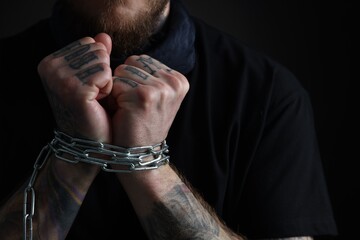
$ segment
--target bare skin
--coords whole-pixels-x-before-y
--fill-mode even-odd
[[[113,49],[113,43],[109,34],[101,33],[94,38],[85,37],[46,57],[39,63],[38,70],[53,110],[58,129],[74,137],[79,137],[126,147],[152,145],[165,140],[179,108],[190,87],[186,77],[147,55],[131,56],[121,65],[116,68],[113,75],[110,65],[110,55]],[[229,229],[210,207],[191,187],[172,165],[165,165],[155,170],[137,172],[133,174],[117,174],[119,180],[125,189],[144,228],[150,239],[245,239],[240,233],[236,233]],[[34,239],[65,239],[80,207],[86,193],[100,169],[96,166],[84,164],[70,164],[51,156],[44,169],[40,172],[35,185],[37,192],[36,212],[33,221]],[[0,238],[5,240],[22,238],[23,188],[18,190],[0,210]],[[138,0],[136,1],[122,1],[126,6],[124,11],[135,11],[142,8],[147,1]],[[100,1],[92,0],[86,2],[94,12]],[[295,238],[283,238],[289,240],[311,240],[311,237],[297,237]],[[74,6],[81,6],[84,0],[76,0]]]

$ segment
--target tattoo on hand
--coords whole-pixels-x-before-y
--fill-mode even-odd
[[[98,72],[104,71],[103,67],[102,67],[98,65],[96,65],[84,70],[77,73],[76,75],[80,80],[81,82],[82,80],[83,84],[86,84],[87,82],[87,78],[92,75],[93,75]]]
[[[53,54],[54,57],[59,57],[74,49],[74,48],[78,48],[76,47],[81,46],[81,43],[78,41],[76,41],[59,50],[54,53]]]
[[[138,85],[136,82],[126,78],[115,77],[113,80],[114,81],[119,81],[124,83],[132,87],[133,88],[137,87]]]
[[[147,75],[136,68],[135,67],[127,66],[126,65],[125,70],[126,70],[135,75],[136,75],[142,79],[145,80],[148,78],[148,75]]]
[[[73,69],[80,69],[83,65],[87,64],[93,60],[98,58],[96,54],[92,52],[90,52],[84,55],[79,58],[76,59],[69,64],[69,66]]]
[[[150,64],[154,65],[157,69],[161,69],[161,67],[155,63],[151,57],[148,58],[140,57],[137,60],[137,61],[142,63],[145,68],[149,70],[149,71],[152,76],[155,72],[156,74],[156,70],[153,69],[149,64]]]
[[[65,56],[64,58],[66,61],[70,61],[80,56],[89,51],[90,47],[90,45],[84,45],[80,47],[73,52]]]

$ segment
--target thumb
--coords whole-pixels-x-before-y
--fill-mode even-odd
[[[107,50],[108,54],[110,54],[112,49],[112,42],[111,38],[108,34],[104,33],[101,33],[97,34],[94,38],[96,42],[100,42],[104,44]]]

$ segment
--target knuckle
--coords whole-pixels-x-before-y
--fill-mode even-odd
[[[111,75],[112,71],[110,66],[108,66],[110,65],[104,62],[101,62],[96,65],[101,68],[101,72],[102,72],[107,75],[110,75],[111,77],[112,73]]]
[[[181,74],[169,74],[168,76],[168,80],[171,86],[178,92],[182,93],[186,93],[189,89],[189,83],[186,77]]]
[[[86,44],[93,43],[96,41],[91,37],[89,37],[87,36],[82,38],[78,41],[82,44]]]
[[[124,63],[126,64],[130,64],[129,65],[135,62],[136,62],[136,60],[140,57],[137,55],[132,55],[128,57],[127,57]]]
[[[105,50],[101,49],[99,49],[95,51],[96,57],[102,61],[110,62],[108,61],[110,61],[110,57]]]
[[[140,58],[138,57],[143,58],[152,58],[148,55],[146,54],[142,54],[138,56],[137,57],[136,59]]]
[[[159,99],[159,91],[153,88],[149,87],[144,87],[142,88],[138,88],[136,92],[137,96],[137,97],[142,104],[144,108],[148,108],[149,107]]]
[[[128,66],[126,64],[122,64],[118,66],[117,66],[115,70],[114,71],[115,76],[116,75],[120,75],[121,72],[125,71],[125,68]]]

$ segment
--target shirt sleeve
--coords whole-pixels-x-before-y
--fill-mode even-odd
[[[250,231],[246,235],[251,238],[274,238],[298,236],[309,236],[334,235],[337,231],[329,198],[313,119],[314,117],[309,95],[292,74],[287,69],[279,68],[274,72],[270,98],[265,112],[263,130],[255,156],[251,163],[245,184],[242,207],[239,216],[246,216],[242,221],[241,225],[245,226]]]

